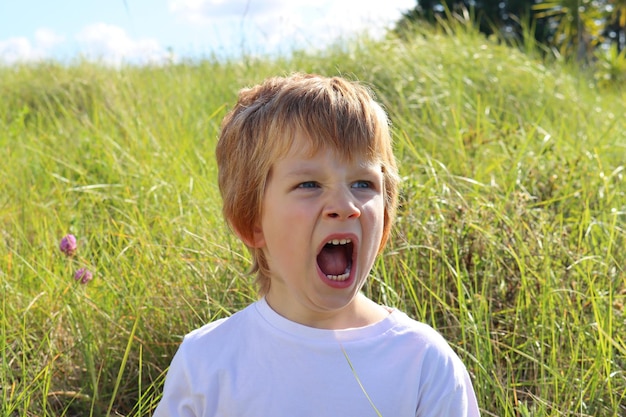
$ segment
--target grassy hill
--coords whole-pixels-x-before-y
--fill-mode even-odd
[[[548,62],[485,38],[461,24],[446,34],[420,28],[407,40],[347,40],[325,50],[269,59],[249,57],[228,63],[210,60],[157,67],[108,68],[81,62],[68,66],[49,63],[0,69],[0,280],[4,289],[0,318],[0,416],[150,415],[160,393],[163,376],[183,334],[208,321],[231,314],[256,298],[251,278],[244,273],[250,262],[243,247],[228,231],[221,218],[213,151],[220,122],[240,88],[260,81],[267,76],[301,71],[343,75],[370,85],[391,115],[403,182],[399,215],[392,241],[376,265],[366,291],[377,301],[399,308],[437,328],[466,362],[485,416],[626,416],[626,151],[626,93],[617,86],[601,86],[583,70],[558,62]],[[69,232],[78,237],[78,253],[70,259],[58,250],[60,238]],[[84,286],[72,278],[79,267],[90,268],[96,278]]]

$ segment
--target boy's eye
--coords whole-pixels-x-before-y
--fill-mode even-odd
[[[357,181],[352,184],[352,188],[372,188],[372,184],[370,181],[360,180],[361,181]]]
[[[316,188],[318,187],[318,183],[314,181],[307,181],[299,184],[298,183],[298,188]]]

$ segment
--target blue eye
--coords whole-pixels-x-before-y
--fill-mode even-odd
[[[308,182],[303,182],[299,184],[298,183],[298,188],[316,188],[318,187],[318,183],[314,181],[306,181]]]
[[[370,181],[360,180],[362,181],[357,181],[352,184],[352,188],[372,188],[372,184]]]

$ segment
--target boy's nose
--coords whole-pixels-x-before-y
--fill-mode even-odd
[[[325,210],[325,215],[330,218],[337,219],[347,219],[360,217],[361,212],[359,208],[355,203],[354,198],[350,192],[345,190],[338,190],[335,192],[330,194],[328,200]]]

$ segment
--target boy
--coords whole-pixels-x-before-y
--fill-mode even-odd
[[[269,416],[274,417],[333,416],[342,417],[479,416],[476,400],[466,368],[441,336],[429,326],[412,320],[400,311],[378,305],[360,293],[377,255],[387,242],[396,207],[398,179],[386,114],[364,87],[341,78],[296,74],[285,78],[272,78],[253,88],[241,91],[235,108],[224,118],[216,152],[225,219],[251,252],[261,299],[231,317],[207,324],[186,336],[171,364],[155,417]]]

